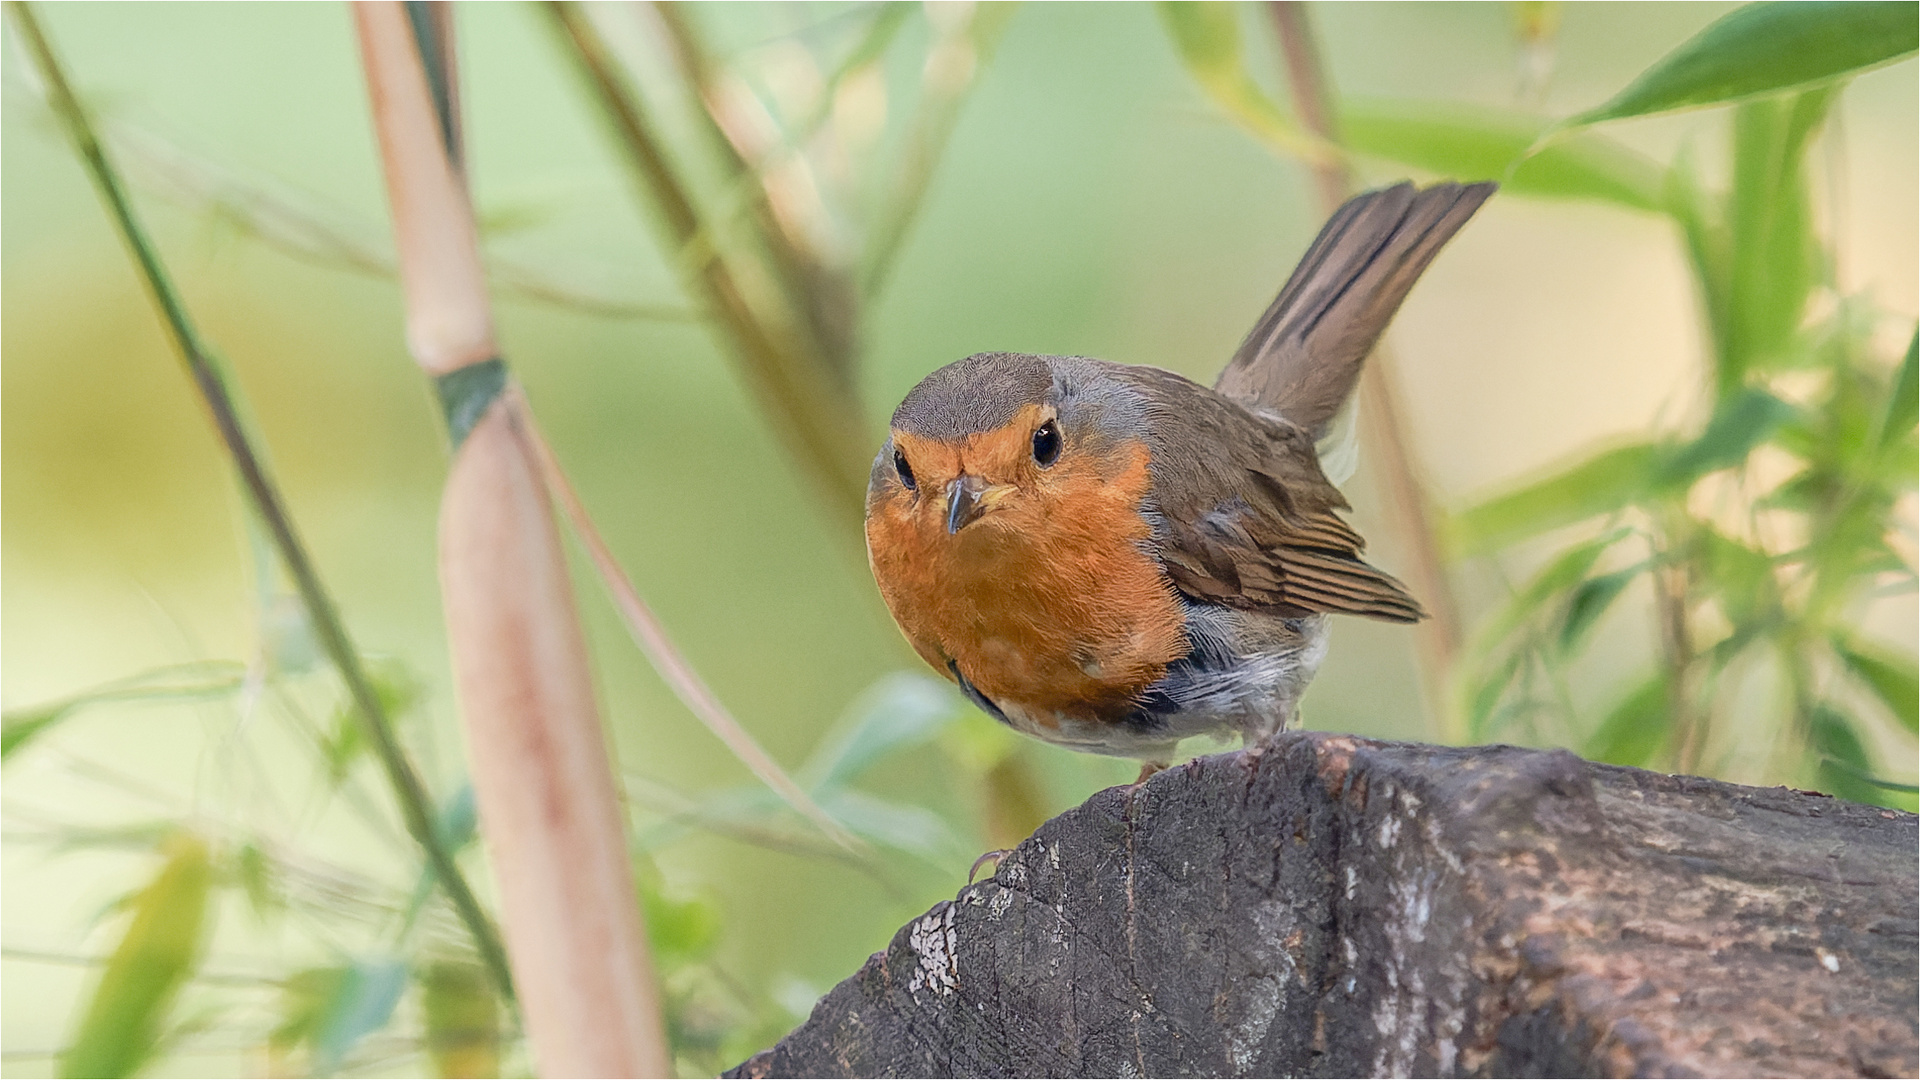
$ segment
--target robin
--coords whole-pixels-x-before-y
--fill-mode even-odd
[[[1144,778],[1187,736],[1238,731],[1250,746],[1297,722],[1297,701],[1325,655],[1328,614],[1351,614],[1408,624],[1425,615],[1400,582],[1361,559],[1364,541],[1338,514],[1349,506],[1323,472],[1316,448],[1354,387],[1362,362],[1423,270],[1496,188],[1491,184],[1400,185],[1356,196],[1335,212],[1211,389],[1169,371],[1081,357],[993,353],[970,356],[927,375],[898,406],[873,467],[865,506],[870,565],[889,609],[916,652],[990,716],[1025,733],[1075,750],[1142,759]]]

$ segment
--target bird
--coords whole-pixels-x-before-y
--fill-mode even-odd
[[[1083,357],[998,352],[974,354],[931,372],[900,401],[872,467],[865,504],[868,557],[881,597],[914,651],[988,716],[1023,733],[1069,749],[1141,760],[1143,779],[1171,760],[1177,742],[1195,735],[1239,736],[1251,748],[1298,724],[1298,699],[1327,653],[1328,615],[1343,614],[1411,624],[1426,613],[1400,582],[1363,560],[1364,541],[1340,515],[1349,505],[1324,472],[1316,450],[1354,389],[1364,360],[1426,266],[1496,189],[1493,183],[1403,183],[1354,196],[1334,213],[1210,388],[1168,370]]]

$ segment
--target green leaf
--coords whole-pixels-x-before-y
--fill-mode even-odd
[[[1688,552],[1701,578],[1719,601],[1728,620],[1733,623],[1738,638],[1748,627],[1763,627],[1780,609],[1779,587],[1772,560],[1768,554],[1702,525],[1693,538],[1694,548]]]
[[[919,673],[899,672],[881,678],[859,697],[798,773],[802,783],[813,789],[825,789],[850,783],[886,754],[931,740],[960,710],[954,692],[944,682]]]
[[[323,747],[330,782],[338,786],[367,749],[366,720],[349,696],[337,705],[331,717],[330,733]],[[405,717],[421,699],[423,690],[421,682],[402,661],[392,659],[384,659],[366,664],[367,675],[386,715],[397,722]]]
[[[1667,682],[1664,674],[1656,673],[1643,681],[1617,703],[1586,742],[1582,752],[1589,759],[1620,765],[1643,767],[1655,757],[1668,740],[1670,720],[1667,697]]]
[[[29,710],[20,710],[8,713],[0,723],[0,762],[10,757],[13,753],[75,710],[75,706],[67,702],[57,705]]]
[[[1450,103],[1376,101],[1345,105],[1340,128],[1344,142],[1352,150],[1447,177],[1500,180],[1503,194],[1602,201],[1653,212],[1664,209],[1663,170],[1654,162],[1612,140],[1590,133],[1558,140],[1529,155],[1550,122],[1532,115]]]
[[[1752,370],[1779,368],[1800,359],[1804,344],[1796,340],[1814,284],[1821,277],[1824,254],[1814,231],[1804,166],[1805,150],[1838,93],[1838,87],[1826,87],[1793,96],[1748,102],[1739,107],[1734,116],[1734,173],[1729,205],[1730,248],[1727,338],[1722,342],[1715,380],[1722,396],[1735,390]]]
[[[157,877],[133,900],[134,918],[106,966],[71,1043],[59,1062],[62,1077],[126,1077],[139,1070],[153,1051],[174,996],[197,964],[207,911],[212,873],[207,845],[193,834],[176,831],[162,844],[167,860]]]
[[[1897,721],[1910,733],[1920,733],[1920,673],[1912,656],[1895,656],[1849,641],[1843,635],[1835,635],[1832,641],[1833,647],[1850,672],[1882,702]]]
[[[822,807],[855,834],[876,844],[927,857],[959,853],[962,849],[957,837],[941,817],[922,807],[884,800],[854,789],[843,788],[828,792],[820,797]]]
[[[1665,458],[1657,471],[1657,481],[1664,486],[1684,487],[1706,474],[1742,464],[1754,448],[1763,442],[1796,414],[1794,408],[1766,391],[1755,387],[1745,387],[1730,397],[1720,400],[1704,432],[1695,440],[1680,447]]]
[[[1650,492],[1656,464],[1660,459],[1661,448],[1652,444],[1633,444],[1601,452],[1552,476],[1477,505],[1453,517],[1448,527],[1453,546],[1461,554],[1479,554],[1507,543],[1631,505]]]
[[[1648,568],[1647,563],[1584,580],[1574,591],[1568,602],[1558,636],[1558,643],[1561,650],[1569,653],[1575,650],[1588,632],[1632,580]]]
[[[636,871],[636,882],[652,952],[661,968],[665,971],[707,959],[718,945],[722,924],[719,907],[711,898],[699,895],[674,895],[665,890],[656,873]]]
[[[1468,732],[1471,741],[1477,743],[1488,741],[1494,728],[1494,720],[1499,703],[1522,669],[1524,658],[1522,653],[1516,652],[1473,687],[1466,706]]]
[[[264,921],[284,909],[286,903],[277,866],[256,843],[249,842],[241,847],[235,857],[234,873],[256,916]]]
[[[1879,66],[1913,53],[1920,38],[1920,5],[1910,2],[1785,2],[1747,4],[1717,21],[1657,62],[1611,100],[1568,121],[1571,127],[1727,102],[1824,82]]]
[[[389,1021],[406,985],[407,969],[405,963],[396,959],[372,961],[356,961],[348,966],[315,1026],[312,1039],[314,1051],[314,1073],[325,1074],[335,1072],[361,1038],[384,1027]]]
[[[0,722],[0,761],[5,759],[81,709],[116,701],[196,700],[224,696],[238,689],[245,674],[241,665],[229,662],[196,662],[156,668],[101,685],[63,700],[8,712]]]
[[[1156,4],[1165,27],[1188,71],[1220,108],[1251,133],[1281,151],[1318,163],[1336,159],[1337,151],[1312,134],[1302,129],[1267,97],[1244,66],[1240,36],[1239,5],[1211,0],[1164,2]]]
[[[346,966],[328,966],[297,971],[281,982],[280,1022],[268,1036],[269,1056],[275,1063],[274,1073],[285,1075],[313,1070],[293,1068],[285,1059],[302,1045],[310,1045],[347,975]]]
[[[1916,429],[1916,414],[1920,412],[1920,332],[1916,332],[1910,343],[1894,380],[1879,431],[1879,444],[1883,449],[1892,446]]]
[[[1817,756],[1816,773],[1823,788],[1836,796],[1852,801],[1878,805],[1884,801],[1883,785],[1873,782],[1870,757],[1850,718],[1827,704],[1815,706],[1810,718],[1809,735],[1811,746]]]
[[[425,1045],[439,1077],[488,1077],[501,1075],[499,1057],[501,1038],[501,1012],[490,975],[481,965],[469,962],[444,960],[431,963],[420,976],[422,1013],[425,1025]]]

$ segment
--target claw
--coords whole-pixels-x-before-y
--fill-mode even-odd
[[[967,883],[972,884],[981,866],[990,860],[994,861],[996,874],[999,865],[1007,855],[1011,854],[1011,849],[999,849],[986,852],[976,859],[970,868]]]

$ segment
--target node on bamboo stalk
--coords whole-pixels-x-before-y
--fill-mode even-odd
[[[524,413],[498,358],[472,208],[457,156],[453,62],[446,8],[383,1],[354,5],[400,253],[410,349],[440,390],[455,448],[440,518],[443,597],[481,829],[499,883],[507,948],[534,1057],[545,1075],[658,1076],[671,1071],[660,1002],[634,890],[620,806],[566,567]]]

